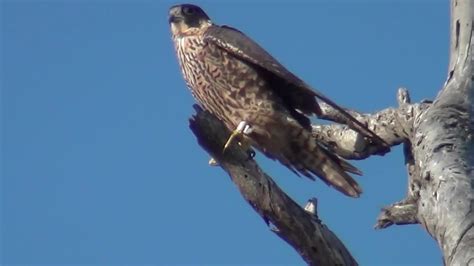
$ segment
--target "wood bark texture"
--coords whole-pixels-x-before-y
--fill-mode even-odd
[[[442,251],[445,265],[474,265],[474,127],[473,48],[473,36],[474,0],[452,0],[451,5],[451,40],[449,73],[447,81],[430,108],[415,120],[414,129],[410,139],[414,161],[414,172],[412,177],[413,197],[418,197],[418,220],[437,241]]]

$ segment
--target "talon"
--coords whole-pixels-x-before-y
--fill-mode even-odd
[[[235,130],[236,131],[233,131],[226,143],[225,142],[224,149],[223,148],[224,152],[230,145],[235,137],[241,134],[239,131]]]
[[[248,160],[252,159],[254,158],[256,154],[254,150],[252,149],[251,144],[247,141],[243,140],[238,143],[244,150],[245,150],[248,155]]]
[[[229,138],[225,144],[224,147],[223,151],[225,151],[231,144],[234,139],[235,138],[240,135],[243,134],[250,134],[253,130],[251,126],[245,121],[241,121],[236,128],[229,137]],[[240,141],[239,144],[240,145],[241,145]]]
[[[242,147],[242,149],[247,150],[251,149],[251,146],[249,142],[244,140],[242,140],[238,142],[238,145]]]

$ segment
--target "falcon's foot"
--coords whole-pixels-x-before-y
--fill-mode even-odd
[[[232,133],[227,141],[224,146],[224,151],[229,147],[234,139],[243,135],[244,134],[248,134],[252,133],[253,130],[251,126],[245,121],[241,121],[238,125],[237,127]],[[239,144],[243,146],[241,141]],[[246,144],[247,146],[249,145],[247,144]]]
[[[229,147],[236,138],[238,139],[238,144],[245,150],[246,150],[249,155],[249,159],[251,159],[255,156],[255,152],[252,149],[250,143],[241,137],[245,135],[249,134],[253,132],[253,128],[245,121],[241,121],[238,125],[236,129],[232,132],[225,144],[223,149],[223,153]],[[220,164],[213,158],[211,158],[208,163],[211,166],[217,166]]]

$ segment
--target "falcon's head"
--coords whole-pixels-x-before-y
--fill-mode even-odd
[[[181,5],[176,5],[171,7],[169,11],[169,21],[173,35],[182,35],[189,31],[193,29],[200,29],[207,26],[211,25],[210,19],[206,13],[199,7],[195,5],[189,4],[183,4]]]

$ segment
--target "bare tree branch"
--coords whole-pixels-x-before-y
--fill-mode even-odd
[[[411,224],[415,224],[419,223],[417,219],[418,207],[416,202],[407,202],[403,201],[398,203],[392,204],[391,206],[383,208],[381,213],[377,219],[377,222],[375,226],[374,225],[375,229],[382,229],[390,226],[394,224],[399,225]]]
[[[388,108],[373,114],[364,114],[351,110],[346,110],[357,119],[382,138],[389,144],[393,146],[407,141],[412,133],[413,124],[416,117],[423,113],[430,105],[430,103],[410,104],[408,91],[402,87],[398,92],[397,97],[399,104],[399,108]],[[372,155],[380,154],[380,147],[374,146],[370,143],[366,141],[356,132],[345,125],[337,124],[329,125],[313,125],[313,135],[317,140],[342,157],[348,159],[364,159]],[[338,121],[338,112],[322,102],[321,106],[323,113],[322,118],[333,121]]]
[[[245,199],[264,220],[268,225],[272,225],[272,231],[292,246],[309,265],[357,265],[357,263],[343,244],[327,226],[323,225],[317,216],[315,206],[311,207],[306,211],[285,194],[268,175],[261,170],[253,159],[249,157],[249,153],[237,145],[233,145],[223,154],[222,149],[230,133],[222,123],[215,117],[197,107],[197,113],[190,121],[190,127],[196,136],[200,145],[210,154],[229,175],[238,188]],[[310,202],[314,205],[314,199]]]

